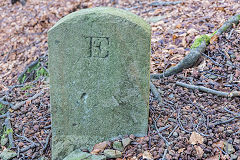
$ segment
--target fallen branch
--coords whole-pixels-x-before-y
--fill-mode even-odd
[[[151,6],[163,6],[174,5],[183,3],[183,1],[174,1],[176,2],[167,1],[169,2],[165,1],[159,1],[157,2],[153,2],[148,5]]]
[[[7,114],[2,114],[4,115],[0,115],[0,119],[8,117],[7,116]]]
[[[197,90],[213,94],[218,96],[225,97],[231,97],[229,98],[235,97],[239,97],[240,95],[240,91],[235,91],[228,93],[229,92],[224,92],[215,90],[201,86],[191,85],[184,83],[180,82],[176,82],[176,86],[177,85],[190,89]]]
[[[31,97],[24,101],[18,103],[14,106],[10,107],[14,110],[17,110],[18,109],[22,106],[28,101],[31,101],[35,99],[44,93],[42,92],[44,91],[40,91],[40,92],[36,94],[32,97]]]
[[[161,105],[162,101],[162,98],[159,92],[153,83],[150,81],[150,88],[155,97],[155,99],[156,97],[158,101]]]
[[[191,67],[194,66],[201,56],[204,51],[205,51],[207,44],[205,40],[203,40],[199,46],[195,48],[192,48],[189,54],[182,59],[176,66],[171,67],[164,72],[160,74],[151,74],[151,78],[153,79],[157,79],[167,77],[182,72],[183,69],[186,69]],[[232,17],[222,25],[223,26],[219,28],[213,36],[215,36],[217,37],[228,29],[232,27],[232,24],[238,24],[240,19],[240,14],[238,14]]]
[[[5,122],[6,130],[9,131],[8,134],[9,144],[11,148],[15,148],[13,137],[13,130],[11,126],[10,118],[10,114],[8,111],[6,114],[7,119],[6,117]]]
[[[232,27],[233,24],[237,25],[239,23],[240,19],[240,14],[235,14],[237,15],[233,16],[222,25],[217,31],[215,35],[219,35],[218,36],[220,35],[228,29]]]
[[[28,146],[19,150],[18,152],[20,153],[24,152],[28,150],[39,146],[40,145],[34,142],[28,138],[27,137],[16,134],[17,137],[20,138],[21,138],[27,141],[28,142],[32,144]]]
[[[235,116],[237,117],[233,117],[227,120],[223,121],[219,121],[212,124],[214,126],[222,124],[228,123],[236,119],[236,118],[240,118],[240,116]]]
[[[44,152],[47,148],[49,143],[52,132],[50,131],[46,139],[46,142],[42,150],[42,153],[44,153]]]
[[[2,99],[0,99],[0,103],[4,105],[6,105],[11,107],[15,106],[13,104],[7,101],[5,101]]]

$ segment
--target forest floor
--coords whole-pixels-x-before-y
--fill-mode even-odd
[[[240,12],[240,4],[238,0],[190,0],[174,4],[168,3],[164,5],[150,0],[135,1],[131,0],[53,0],[49,1],[33,0],[28,0],[24,6],[20,2],[11,5],[10,1],[0,1],[0,103],[1,146],[1,151],[11,148],[17,155],[15,159],[51,159],[51,130],[49,84],[47,74],[47,57],[48,53],[47,32],[59,19],[72,12],[85,8],[101,6],[110,6],[127,10],[140,16],[150,23],[152,28],[151,51],[151,73],[161,73],[172,66],[176,65],[182,58],[190,52],[190,47],[196,36],[204,34],[211,34],[232,16]],[[124,149],[121,159],[133,160],[138,159],[212,159],[235,159],[240,160],[240,97],[223,97],[197,90],[188,89],[180,85],[183,83],[210,88],[218,91],[230,93],[234,91],[240,91],[240,24],[220,36],[217,41],[209,45],[203,55],[199,64],[176,75],[152,81],[162,95],[162,103],[158,102],[154,95],[150,94],[150,112],[148,137],[135,137],[131,135],[132,143]],[[29,65],[34,66],[33,70],[26,70]],[[5,143],[9,134],[12,139]],[[6,123],[6,127],[2,127],[2,123]]]

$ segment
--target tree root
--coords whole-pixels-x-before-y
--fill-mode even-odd
[[[151,78],[154,79],[158,79],[166,77],[180,73],[184,69],[190,68],[190,67],[194,66],[205,50],[208,44],[209,43],[203,40],[199,46],[195,48],[191,49],[190,53],[181,60],[177,65],[172,67],[168,69],[164,72],[160,74],[151,74]],[[227,21],[217,30],[213,36],[215,36],[217,37],[228,29],[232,27],[232,24],[238,24],[240,20],[240,14],[238,14],[232,17]]]
[[[153,83],[150,81],[150,88],[156,99],[158,100],[159,104],[163,103],[162,102],[162,98],[159,92]]]
[[[191,85],[184,83],[180,82],[176,82],[176,86],[177,85],[191,89],[195,90],[196,89],[200,91],[201,91],[213,94],[218,96],[225,97],[231,97],[229,98],[236,97],[240,97],[240,91],[235,91],[228,93],[230,92],[224,92],[215,90],[201,86]]]

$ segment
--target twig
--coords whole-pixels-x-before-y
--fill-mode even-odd
[[[164,152],[163,156],[161,160],[167,160],[165,159],[168,149],[165,149]]]
[[[32,148],[38,147],[40,145],[34,142],[28,138],[27,137],[16,134],[15,133],[16,136],[25,140],[30,143],[32,144],[24,148],[19,150],[19,154],[20,153],[24,152]]]
[[[4,115],[0,115],[0,119],[8,117],[7,116],[7,114],[2,114]]]
[[[176,125],[175,127],[171,132],[167,138],[170,138],[175,131],[179,126],[180,125]]]
[[[0,99],[0,103],[4,105],[8,105],[8,106],[12,107],[15,106],[11,103],[7,101],[5,101],[2,99]]]
[[[28,151],[30,149],[37,147],[37,144],[36,143],[32,143],[32,144],[24,148],[20,149],[19,153],[20,151],[20,153]]]
[[[159,137],[163,139],[167,146],[169,146],[169,142],[167,140],[160,132],[157,126],[157,124],[156,120],[153,119],[155,128],[159,136]]]
[[[230,39],[232,35],[232,33],[234,29],[231,29],[231,30],[227,38],[225,39]]]
[[[232,134],[235,135],[240,134],[240,131],[239,131],[235,133]]]
[[[46,150],[49,143],[52,132],[50,131],[46,139],[46,142],[42,150],[42,152],[43,154],[45,150]]]
[[[235,116],[237,117],[233,117],[225,121],[220,121],[216,122],[213,124],[214,126],[222,124],[228,123],[236,119],[236,118],[240,118],[240,116]]]
[[[50,129],[51,127],[51,125],[47,125],[49,126],[45,126],[44,129]]]
[[[228,93],[229,92],[224,92],[211,89],[201,86],[191,85],[185,83],[179,82],[177,80],[176,85],[177,85],[188,88],[189,89],[193,89],[193,90],[197,89],[197,90],[209,93],[214,94],[218,96],[227,97],[238,97],[240,96],[240,92],[239,91],[235,91]]]
[[[166,129],[170,127],[171,127],[171,125],[167,125],[164,127],[162,127],[157,130],[160,132],[161,132]]]
[[[31,68],[39,63],[39,57],[38,59],[34,61],[25,67],[24,71],[18,76],[18,79],[21,79],[28,70],[30,68]]]
[[[178,125],[181,129],[187,133],[193,133],[190,131],[186,131],[188,130],[184,129],[180,119],[180,109],[178,109],[177,115],[177,119]]]
[[[235,115],[240,116],[240,113],[236,113],[231,111],[226,107],[224,107],[224,110],[230,113]]]
[[[24,101],[17,103],[15,106],[11,107],[13,110],[17,110],[18,109],[28,101],[31,101],[35,99],[44,93],[42,92],[44,91],[40,91],[40,92],[36,94],[32,97],[31,97]]]
[[[10,117],[10,112],[7,112],[6,114],[7,118],[5,119],[5,123],[7,131],[9,131],[8,135],[9,143],[9,144],[11,148],[15,148],[13,136],[13,132],[12,134],[13,130],[11,126]]]
[[[150,88],[152,92],[157,99],[160,105],[162,102],[162,98],[159,92],[153,83],[150,81]]]
[[[153,2],[148,5],[151,6],[163,6],[174,5],[183,3],[183,1],[176,1],[172,2],[168,1],[169,2],[163,1],[156,1],[158,2]]]

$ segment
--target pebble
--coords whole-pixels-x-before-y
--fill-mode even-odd
[[[122,138],[122,143],[124,148],[130,144],[131,143],[131,139],[129,138],[124,138],[123,140]]]
[[[173,135],[175,138],[178,137],[178,133],[176,132],[174,132]]]
[[[133,140],[134,138],[135,140],[135,137],[132,133],[129,137],[130,138]]]
[[[234,154],[231,154],[231,160],[237,160],[238,158],[238,156]]]
[[[225,142],[224,143],[225,146],[224,149],[227,153],[231,154],[235,152],[235,149],[234,149],[232,144]]]
[[[107,149],[105,150],[104,151],[104,155],[108,158],[119,158],[123,155],[122,154],[120,151],[111,149]]]
[[[3,160],[9,160],[17,156],[17,153],[13,151],[6,149],[2,151],[0,155],[0,158]]]
[[[114,141],[116,142],[113,142],[113,149],[120,151],[123,151],[124,148],[122,142],[118,141]]]

